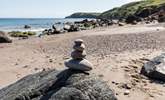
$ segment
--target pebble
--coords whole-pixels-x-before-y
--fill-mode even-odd
[[[133,87],[129,84],[125,84],[122,86],[126,89],[131,89]]]
[[[124,93],[124,95],[129,95],[130,93],[130,91],[129,90],[125,90]]]
[[[52,63],[53,61],[53,59],[49,59],[49,62]]]

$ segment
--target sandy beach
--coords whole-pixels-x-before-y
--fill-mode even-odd
[[[141,68],[145,62],[154,57],[159,55],[164,52],[165,44],[165,29],[164,24],[154,25],[126,25],[122,27],[114,26],[99,28],[78,32],[69,33],[49,36],[37,37],[33,37],[29,39],[25,40],[14,40],[12,44],[0,44],[0,62],[1,66],[0,71],[0,89],[8,85],[13,83],[27,75],[39,72],[43,70],[53,69],[62,70],[67,69],[63,64],[65,60],[70,58],[70,52],[72,51],[73,41],[78,38],[80,38],[84,40],[87,47],[86,51],[88,55],[86,58],[94,64],[94,69],[91,73],[95,74],[102,78],[106,81],[115,92],[118,99],[121,100],[164,100],[165,96],[165,87],[164,83],[154,82],[146,78],[140,77],[139,74]],[[122,87],[123,84],[131,84],[130,95],[127,96],[123,94],[125,90]]]

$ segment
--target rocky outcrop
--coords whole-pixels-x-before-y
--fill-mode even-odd
[[[89,75],[88,73],[84,73],[84,72],[67,69],[61,72],[54,70],[45,71],[32,75],[27,76],[13,84],[7,87],[0,90],[0,100],[116,100],[116,97],[115,97],[113,92],[106,83],[93,75]]]
[[[11,43],[12,41],[7,35],[5,32],[0,31],[0,43]]]
[[[67,18],[96,18],[101,14],[99,13],[87,13],[81,12],[79,13],[75,13],[71,15],[66,17]]]
[[[126,23],[129,24],[136,24],[136,22],[140,21],[140,18],[136,16],[132,15],[129,15],[125,20]]]
[[[72,25],[67,24],[69,25],[64,25],[64,30],[66,30],[68,32],[73,32],[80,31],[79,27],[75,24],[70,24]]]
[[[30,29],[32,27],[29,25],[25,25],[24,28],[26,29]]]
[[[156,79],[161,81],[165,81],[165,54],[163,54],[154,58],[150,61],[144,64],[143,68],[141,70],[141,74],[142,74],[150,78]]]

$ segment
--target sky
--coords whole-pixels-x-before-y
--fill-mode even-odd
[[[0,0],[1,7],[0,8],[0,18],[64,18],[64,17],[76,12],[103,12],[107,10],[109,10],[115,7],[118,7],[126,3],[134,1],[140,1],[138,0]]]

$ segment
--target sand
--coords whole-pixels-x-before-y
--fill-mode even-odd
[[[122,27],[113,26],[104,28],[99,28],[78,32],[69,33],[50,36],[45,36],[40,38],[36,37],[31,38],[26,40],[16,40],[11,44],[0,44],[0,62],[1,66],[0,71],[0,89],[8,85],[13,83],[18,80],[27,75],[39,72],[43,70],[52,69],[62,70],[66,68],[63,63],[67,59],[69,59],[71,50],[74,43],[73,41],[78,38],[82,38],[84,40],[87,47],[87,59],[94,64],[94,68],[91,73],[97,75],[107,82],[110,86],[115,92],[119,100],[164,100],[165,96],[165,87],[164,83],[160,84],[159,82],[153,82],[146,78],[139,75],[140,70],[143,65],[147,60],[152,58],[163,53],[165,46],[165,30],[164,25],[137,25],[133,26],[129,25]],[[130,94],[128,95],[124,95],[124,91],[128,90],[122,87],[125,83],[131,85]]]

